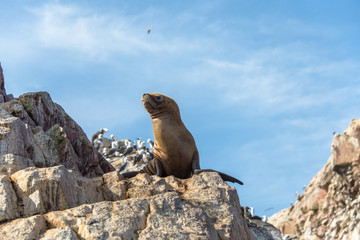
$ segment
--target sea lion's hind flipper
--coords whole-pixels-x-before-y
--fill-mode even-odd
[[[227,181],[240,184],[240,185],[244,185],[242,184],[244,183],[239,180],[229,175],[215,170],[209,169],[195,169],[194,173],[197,174],[201,173],[202,172],[216,172],[220,174],[221,178],[225,181]]]

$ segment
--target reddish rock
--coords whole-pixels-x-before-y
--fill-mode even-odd
[[[359,139],[353,136],[343,135],[335,135],[335,136],[333,140],[333,149],[332,147],[333,162],[334,168],[345,167],[349,166],[354,162],[355,162],[359,161],[360,157],[360,152]]]
[[[359,165],[360,147],[359,143],[360,131],[360,120],[353,120],[349,127],[343,135],[334,135],[332,154],[325,166],[311,181],[301,199],[294,204],[294,207],[280,211],[269,218],[269,222],[279,229],[280,229],[283,235],[289,234],[298,237],[295,239],[338,239],[347,240],[360,239],[359,231],[356,227],[360,221],[360,208],[359,175],[360,169]]]

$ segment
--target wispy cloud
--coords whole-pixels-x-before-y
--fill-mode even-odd
[[[106,56],[114,52],[119,53],[133,53],[139,51],[154,51],[158,50],[156,45],[149,43],[146,34],[146,26],[136,22],[135,18],[121,16],[101,15],[74,5],[47,4],[40,7],[29,9],[37,18],[35,25],[34,38],[40,42],[42,47],[53,48],[76,51],[97,57],[102,56]]]
[[[33,39],[38,42],[41,47],[51,49],[56,49],[74,52],[97,58],[106,58],[121,54],[134,55],[147,53],[158,54],[181,53],[203,47],[205,41],[193,39],[191,42],[176,32],[176,26],[172,29],[164,23],[157,21],[150,21],[149,17],[151,9],[136,15],[126,15],[120,11],[117,15],[113,14],[101,12],[95,12],[91,9],[82,8],[76,5],[55,4],[54,3],[28,9],[36,18],[34,24]],[[147,34],[147,29],[152,26],[154,33]],[[148,25],[155,24],[156,26]]]
[[[295,111],[306,108],[314,108],[323,107],[327,104],[336,104],[340,102],[351,101],[354,97],[358,97],[360,84],[359,80],[359,68],[360,64],[358,61],[349,59],[339,60],[329,60],[316,56],[316,53],[306,53],[306,49],[302,48],[289,48],[289,46],[285,46],[274,49],[263,49],[254,51],[251,57],[235,61],[221,60],[211,58],[203,60],[202,66],[194,71],[190,78],[197,78],[196,84],[206,84],[221,94],[218,96],[227,104],[242,106],[246,105],[266,110],[266,113],[272,112],[277,114],[286,111]]]

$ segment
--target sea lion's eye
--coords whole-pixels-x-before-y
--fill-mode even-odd
[[[161,101],[162,99],[162,97],[160,96],[155,96],[155,98],[157,101]]]

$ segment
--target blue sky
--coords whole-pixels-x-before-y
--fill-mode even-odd
[[[254,207],[257,215],[269,215],[289,206],[295,199],[295,191],[302,193],[302,188],[323,166],[329,158],[333,131],[341,133],[353,119],[360,116],[360,33],[360,3],[355,1],[244,1],[77,1],[1,1],[0,27],[0,60],[4,69],[6,91],[17,97],[25,92],[38,91],[48,91],[55,102],[59,103],[82,127],[89,136],[102,127],[106,127],[119,138],[153,138],[151,121],[140,100],[143,93],[158,92],[170,96],[178,102],[184,122],[195,138],[200,154],[201,166],[226,172],[242,180],[245,185],[237,188],[241,204]],[[146,34],[147,28],[152,28],[151,34]]]

